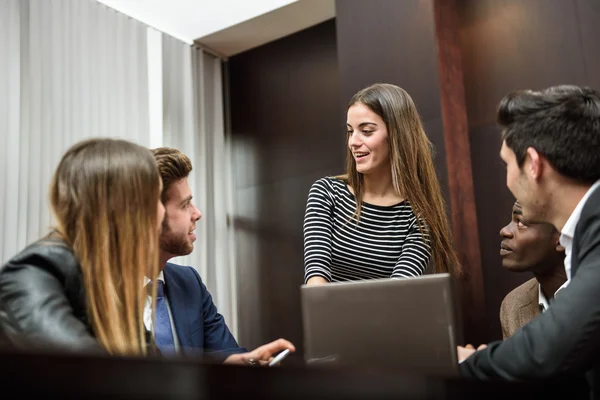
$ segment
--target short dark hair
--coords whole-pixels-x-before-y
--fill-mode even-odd
[[[497,122],[504,128],[502,137],[508,147],[515,153],[518,165],[522,166],[526,156],[527,147],[532,147],[544,156],[553,167],[561,174],[576,181],[590,183],[600,179],[600,93],[592,88],[564,85],[551,87],[540,91],[525,90],[513,92],[503,98],[498,107]]]
[[[167,193],[171,184],[187,177],[192,170],[192,165],[190,159],[184,154],[178,150],[172,148],[162,147],[151,150],[157,163],[159,172],[163,183],[163,186],[161,196],[161,201],[165,204],[167,200]]]

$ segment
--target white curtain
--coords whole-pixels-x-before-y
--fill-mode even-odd
[[[201,210],[203,217],[197,225],[197,240],[193,254],[172,260],[176,263],[196,268],[210,291],[217,306],[233,333],[237,336],[237,298],[233,233],[228,216],[232,214],[233,205],[230,164],[230,144],[226,138],[224,126],[222,73],[221,60],[169,36],[163,35],[162,45],[163,85],[163,145],[181,150],[192,160],[193,168],[189,181],[196,206]]]
[[[0,159],[0,260],[4,262],[24,247],[47,233],[52,222],[47,199],[48,186],[53,172],[61,156],[70,145],[84,138],[105,136],[126,138],[143,145],[150,145],[149,131],[146,26],[92,0],[1,0],[0,5]]]
[[[194,168],[189,180],[196,202],[204,216],[198,227],[198,240],[193,254],[173,261],[195,267],[200,273],[232,331],[237,334],[237,302],[232,230],[227,223],[232,207],[229,146],[226,142],[224,130],[221,61],[92,0],[0,0],[0,163],[0,260],[2,264],[27,245],[47,233],[52,224],[47,197],[51,175],[64,151],[75,142],[90,137],[121,137],[149,147],[169,146],[179,148],[191,158]]]

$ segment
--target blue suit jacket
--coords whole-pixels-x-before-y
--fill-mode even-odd
[[[196,270],[191,267],[167,263],[163,271],[165,282],[165,290],[183,355],[192,355],[205,354],[215,361],[222,362],[231,354],[247,352],[245,348],[240,347],[228,328],[222,315],[219,314],[211,296]]]

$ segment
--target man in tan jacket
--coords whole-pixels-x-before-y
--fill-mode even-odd
[[[530,272],[534,273],[534,278],[517,287],[506,296],[501,304],[500,315],[503,337],[505,339],[511,336],[522,326],[526,324],[547,308],[555,295],[568,284],[564,266],[565,250],[559,243],[559,232],[550,224],[546,223],[532,224],[524,221],[521,206],[515,201],[512,212],[512,221],[499,232],[502,238],[500,253],[503,267],[511,271],[520,272]]]

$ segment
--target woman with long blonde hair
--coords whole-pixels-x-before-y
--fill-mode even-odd
[[[341,281],[383,278],[401,278],[419,276],[430,270],[435,273],[448,272],[457,275],[462,272],[453,247],[451,233],[439,184],[434,168],[432,145],[426,135],[414,102],[403,88],[389,84],[375,84],[356,93],[349,103],[347,114],[347,173],[341,176],[321,178],[314,183],[309,192],[304,223],[305,283],[310,285]]]
[[[48,236],[30,245],[6,263],[0,271],[0,328],[15,345],[30,346],[49,346],[67,350],[84,350],[103,349],[111,354],[126,355],[142,355],[147,353],[150,340],[143,325],[143,311],[148,295],[144,287],[144,276],[155,277],[158,273],[158,235],[165,209],[160,201],[161,181],[153,155],[147,148],[122,140],[114,139],[92,139],[77,143],[64,154],[55,172],[50,188],[50,202],[57,226]],[[155,290],[151,296],[154,305],[156,295]]]

